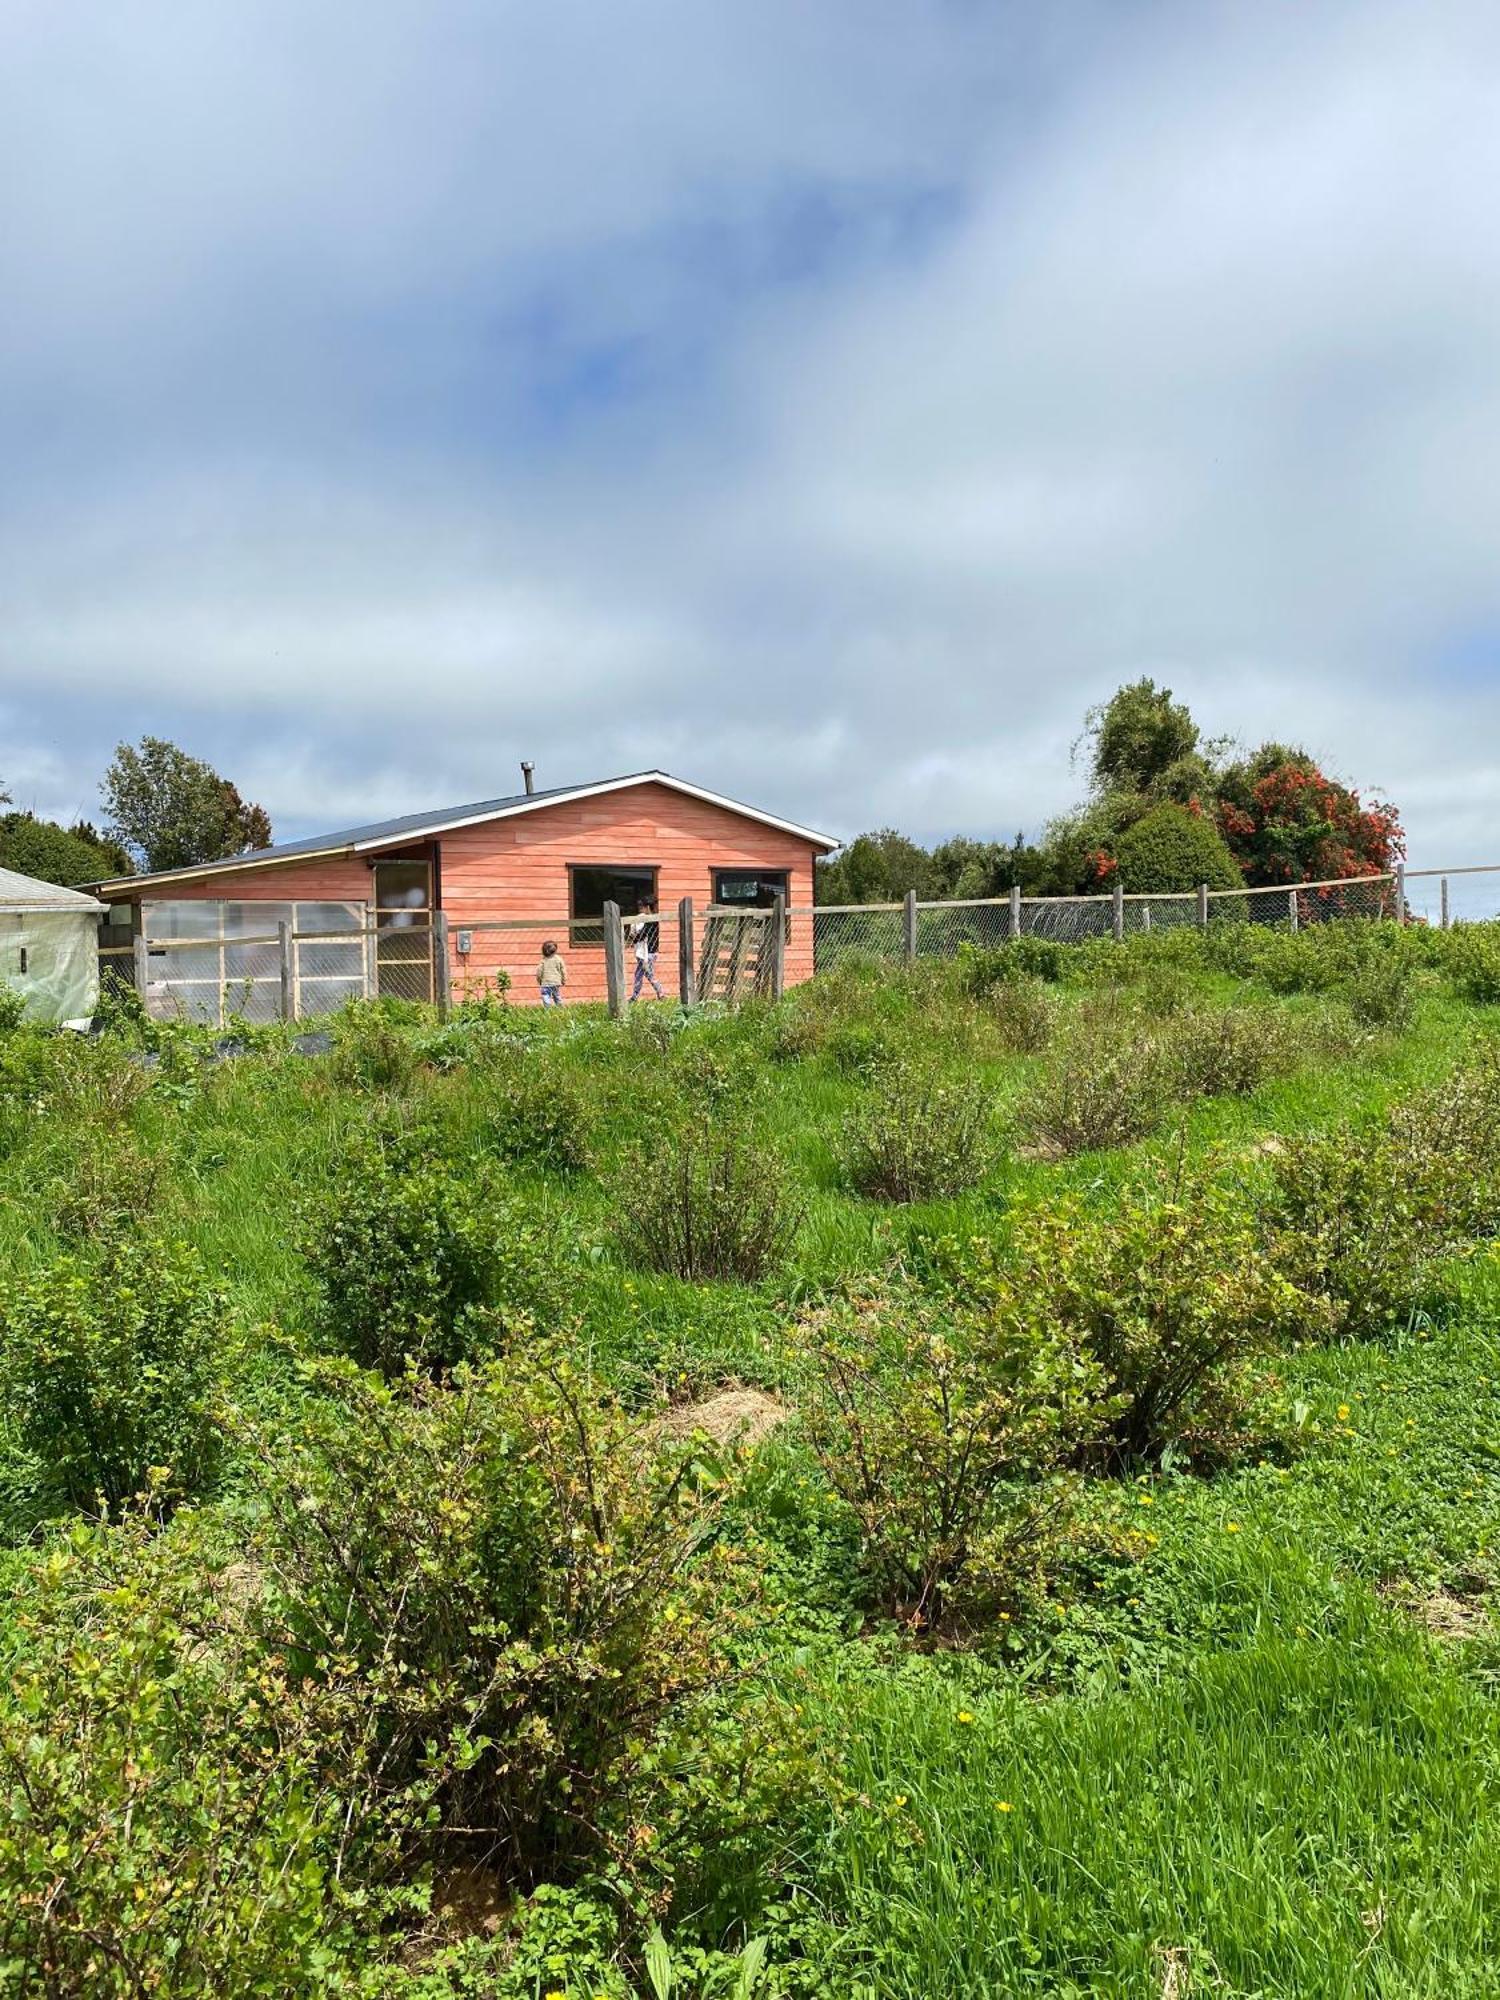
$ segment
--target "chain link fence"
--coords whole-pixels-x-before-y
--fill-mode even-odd
[[[1439,922],[1452,905],[1447,878],[1433,870],[1429,895],[1422,875],[1423,890],[1414,896],[1397,873],[1292,886],[1217,891],[1202,889],[1174,895],[1106,895],[1066,897],[1026,897],[1013,893],[1005,898],[817,907],[788,913],[813,927],[815,971],[825,972],[852,956],[899,964],[913,958],[953,958],[964,945],[987,950],[1021,935],[1077,944],[1093,938],[1124,937],[1173,927],[1249,923],[1292,929],[1337,919],[1393,920],[1404,907],[1408,920]],[[1489,877],[1485,890],[1468,889],[1469,907],[1500,915],[1500,869],[1468,872]]]

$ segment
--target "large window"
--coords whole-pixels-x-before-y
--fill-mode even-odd
[[[636,914],[645,898],[655,901],[658,869],[650,865],[572,865],[570,869],[570,941],[573,946],[603,946],[603,904],[615,901],[624,916]]]
[[[730,908],[769,908],[778,894],[789,903],[789,870],[750,868],[722,868],[713,870],[712,885],[712,899],[715,904]]]

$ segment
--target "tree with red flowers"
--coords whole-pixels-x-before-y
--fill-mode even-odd
[[[1247,759],[1227,767],[1219,776],[1214,812],[1219,830],[1250,886],[1351,879],[1388,873],[1405,852],[1405,836],[1396,807],[1379,801],[1366,805],[1357,792],[1328,777],[1305,752],[1269,742]]]

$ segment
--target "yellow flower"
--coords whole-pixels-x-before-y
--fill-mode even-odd
[[[1351,1410],[1349,1405],[1347,1403],[1338,1405],[1337,1413],[1337,1417],[1340,1422],[1347,1422],[1351,1414]]]
[[[1238,1523],[1232,1521],[1225,1524],[1225,1531],[1232,1534],[1240,1532]]]
[[[973,1723],[974,1719],[972,1713],[966,1710],[959,1710],[956,1719],[960,1725],[968,1725]]]
[[[995,1802],[995,1809],[1002,1813],[1007,1813],[1012,1812],[1013,1808],[1010,1802],[1005,1800],[999,1800]]]
[[[1152,1496],[1145,1494],[1138,1496],[1138,1504],[1142,1506],[1150,1506],[1154,1504]]]
[[[894,1799],[893,1804],[896,1809],[904,1808],[908,1802],[907,1794],[899,1794]]]

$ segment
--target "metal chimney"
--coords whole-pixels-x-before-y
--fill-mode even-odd
[[[522,772],[525,794],[529,796],[534,793],[534,766],[532,762],[523,759],[520,767]]]

